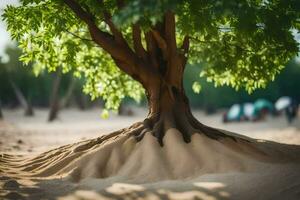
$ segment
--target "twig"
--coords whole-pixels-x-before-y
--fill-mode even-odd
[[[67,30],[65,30],[66,32],[72,35],[73,35],[73,36],[85,41],[94,42],[93,40],[85,38],[79,36],[74,33]]]

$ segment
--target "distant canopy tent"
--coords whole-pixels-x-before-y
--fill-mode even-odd
[[[274,107],[273,104],[269,101],[265,99],[259,99],[255,101],[254,106],[254,115],[257,116],[258,116],[264,111],[270,112],[270,113],[274,111]]]
[[[226,114],[226,120],[229,121],[238,121],[242,118],[243,114],[243,109],[241,105],[239,104],[235,104],[231,106],[229,110]]]
[[[282,96],[284,97],[281,97],[277,100],[275,104],[275,108],[277,111],[281,111],[285,109],[289,106],[291,105],[292,101],[292,99],[291,98],[287,96]]]
[[[253,119],[254,117],[254,107],[253,103],[244,103],[243,107],[244,115],[247,119]]]
[[[232,105],[228,111],[225,115],[226,119],[226,121],[235,121],[246,120],[250,120],[255,118],[254,111],[254,105],[251,103],[246,103],[242,104],[236,104]]]

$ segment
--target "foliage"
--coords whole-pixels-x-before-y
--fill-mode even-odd
[[[282,71],[275,79],[275,80],[269,83],[266,88],[262,89],[258,89],[250,94],[243,90],[237,91],[230,87],[226,86],[216,88],[213,83],[206,82],[205,78],[199,78],[198,74],[203,66],[189,66],[185,73],[185,80],[184,84],[186,89],[186,92],[192,106],[205,109],[206,110],[215,110],[221,108],[229,107],[234,104],[237,103],[253,102],[258,99],[263,98],[268,100],[274,102],[279,98],[283,96],[289,96],[300,102],[300,85],[299,81],[300,73],[300,62],[295,60],[291,60],[285,67]],[[201,94],[195,94],[192,90],[191,86],[194,81],[199,81],[202,87]]]
[[[20,89],[26,98],[31,101],[33,100],[36,104],[36,98],[38,94],[47,94],[47,87],[43,88],[45,78],[41,76],[36,78],[33,73],[32,70],[28,70],[29,67],[24,67],[22,63],[17,59],[21,55],[21,51],[13,46],[9,46],[5,48],[5,52],[9,58],[8,62],[0,62],[0,81],[1,79],[0,88],[0,93],[1,101],[5,104],[9,104],[12,106],[17,103],[14,91],[11,84],[16,84]]]
[[[214,81],[215,85],[229,85],[237,89],[244,86],[250,92],[257,88],[264,87],[268,81],[274,80],[275,76],[282,70],[287,61],[294,57],[299,51],[299,46],[292,33],[300,30],[300,0],[218,0],[214,1],[206,0],[126,0],[123,8],[118,10],[116,0],[104,0],[104,7],[99,6],[99,0],[78,0],[84,9],[90,11],[96,18],[98,26],[102,31],[111,32],[103,22],[102,10],[106,9],[112,13],[114,21],[120,28],[131,45],[131,24],[139,23],[144,31],[150,28],[160,21],[167,10],[172,10],[176,15],[176,33],[179,43],[185,35],[189,35],[191,42],[189,57],[189,63],[204,63],[204,68],[201,69],[201,76],[205,76],[208,81]],[[91,94],[93,98],[101,96],[106,100],[106,107],[115,110],[126,95],[138,100],[142,97],[143,90],[141,86],[119,70],[115,65],[110,56],[91,42],[86,25],[82,22],[63,4],[62,0],[21,0],[21,6],[8,6],[3,16],[14,39],[18,40],[23,51],[21,60],[26,63],[33,62],[36,70],[47,68],[50,72],[59,67],[63,68],[64,72],[73,71],[76,76],[84,76],[87,80],[84,91]],[[198,91],[201,87],[196,82],[193,87]]]
[[[43,71],[40,72],[39,76],[36,76],[33,71],[31,65],[26,66],[21,62],[17,59],[21,56],[21,50],[13,46],[6,46],[5,52],[9,58],[8,62],[0,62],[0,101],[6,106],[14,106],[18,105],[18,100],[17,102],[16,96],[12,87],[12,81],[21,90],[27,100],[29,100],[33,105],[38,106],[49,106],[49,102],[53,79],[53,73],[46,73]],[[64,74],[62,77],[60,91],[60,96],[64,96],[69,86],[71,79],[70,74]],[[81,92],[76,91],[76,95]],[[82,84],[79,85],[82,86]]]

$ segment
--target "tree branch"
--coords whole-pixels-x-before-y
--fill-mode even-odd
[[[158,46],[162,51],[164,59],[167,60],[168,55],[168,51],[167,51],[168,49],[166,41],[165,41],[157,31],[153,30],[152,29],[152,33],[154,37],[154,38],[156,41],[158,45]]]
[[[171,11],[167,11],[165,15],[165,37],[168,48],[170,52],[170,55],[168,56],[173,56],[176,52],[177,47],[176,43],[175,22],[175,16],[173,12]]]
[[[138,56],[144,59],[147,57],[147,53],[144,48],[142,44],[141,34],[141,30],[139,25],[138,24],[134,24],[132,27],[132,34],[134,49]]]
[[[74,33],[70,31],[66,30],[65,29],[66,32],[72,35],[77,38],[82,39],[80,40],[91,42],[95,42],[93,40],[86,38],[81,37]]]
[[[63,0],[66,5],[71,9],[73,10],[73,11],[76,15],[78,17],[83,21],[90,26],[93,26],[94,24],[94,17],[89,13],[84,11],[80,5],[74,0]]]
[[[183,66],[185,67],[188,57],[189,47],[189,37],[187,34],[184,38],[181,48],[181,49],[183,52]]]
[[[102,48],[108,53],[109,53],[120,69],[127,74],[131,76],[136,80],[143,84],[148,80],[149,74],[157,73],[156,69],[150,67],[148,63],[138,57],[132,50],[124,38],[124,43],[119,43],[115,38],[117,34],[119,34],[115,28],[113,23],[110,24],[111,20],[107,22],[110,27],[111,25],[111,31],[116,34],[116,35],[112,36],[112,35],[106,32],[100,30],[97,26],[95,22],[95,17],[89,12],[83,9],[79,3],[75,0],[62,0],[75,14],[79,18],[83,21],[88,25],[88,29],[94,42]],[[107,19],[110,16],[106,16]]]
[[[133,70],[134,64],[136,59],[134,54],[126,48],[123,46],[121,46],[115,41],[113,36],[108,33],[101,31],[96,25],[94,21],[94,18],[92,14],[85,11],[76,1],[77,0],[63,0],[66,5],[74,12],[76,16],[85,22],[88,26],[89,31],[94,42],[96,43],[112,56],[119,60],[130,62],[130,64],[125,67],[120,66],[122,67],[119,68],[129,75],[133,74],[134,68]]]
[[[189,49],[189,37],[187,34],[184,38],[181,48],[182,49],[184,54],[188,53]]]
[[[105,50],[110,53],[114,51],[113,46],[113,37],[109,34],[100,30],[96,25],[94,21],[94,16],[91,14],[87,12],[74,0],[63,0],[66,5],[75,13],[75,15],[87,24],[91,35],[92,39]]]
[[[121,44],[121,43],[123,44],[127,44],[127,43],[124,38],[123,35],[119,29],[118,31],[118,29],[112,21],[111,19],[111,15],[105,8],[104,3],[103,5],[103,0],[98,0],[99,5],[103,8],[103,13],[104,21],[109,27],[112,33],[115,37],[116,41]]]
[[[153,33],[152,35],[151,31],[149,31],[145,33],[146,44],[147,46],[147,51],[149,55],[150,59],[152,65],[157,69],[159,68],[159,66],[158,62],[156,58],[157,49],[155,41],[153,37]]]

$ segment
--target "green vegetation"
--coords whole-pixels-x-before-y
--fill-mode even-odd
[[[227,85],[237,88],[244,87],[250,92],[257,88],[265,87],[267,82],[273,80],[287,62],[298,53],[299,47],[291,32],[300,30],[300,2],[296,0],[278,0],[274,1],[254,0],[220,0],[216,1],[198,0],[166,0],[162,1],[148,0],[130,0],[126,1],[106,0],[102,1],[94,0],[21,0],[21,6],[8,6],[3,16],[14,39],[18,40],[22,51],[21,60],[26,64],[32,63],[36,72],[44,70],[53,71],[60,67],[66,72],[71,72],[76,76],[86,78],[84,91],[90,93],[92,98],[101,97],[105,100],[107,109],[117,109],[122,99],[127,96],[139,101],[144,91],[139,83],[133,82],[131,68],[142,68],[143,66],[129,60],[133,59],[154,64],[147,59],[141,59],[144,53],[149,54],[149,44],[147,40],[147,35],[152,33],[162,57],[169,39],[168,33],[159,32],[159,27],[168,24],[173,31],[171,23],[165,21],[166,13],[171,12],[176,16],[176,39],[180,50],[187,56],[190,63],[204,63],[200,73],[209,81],[213,81],[217,85]],[[164,65],[169,63],[168,59],[157,59]],[[193,87],[197,91],[201,88],[196,82]],[[118,48],[123,50],[124,54],[114,52]],[[135,58],[127,57],[123,55],[129,55]]]
[[[9,62],[0,62],[0,99],[3,105],[6,106],[14,107],[20,103],[17,98],[14,90],[13,85],[18,88],[26,100],[31,102],[35,106],[49,106],[50,102],[50,98],[52,86],[54,78],[54,73],[48,73],[45,71],[41,71],[37,77],[34,72],[30,66],[24,66],[22,62],[19,61],[19,57],[21,56],[21,50],[13,46],[8,46],[5,51],[9,59]],[[70,83],[72,79],[71,74],[63,74],[59,90],[59,96],[63,98],[66,94]],[[76,94],[80,94],[82,85],[81,80],[77,80],[76,87]]]
[[[205,78],[198,78],[201,71],[201,66],[198,65],[186,67],[184,82],[186,93],[190,100],[191,106],[207,110],[228,107],[235,103],[244,102],[252,102],[259,98],[266,98],[273,102],[278,98],[285,95],[290,96],[300,102],[300,85],[299,81],[300,73],[300,63],[295,60],[291,60],[278,76],[266,88],[256,90],[250,94],[243,90],[237,91],[229,86],[215,87],[213,82],[207,82]],[[52,83],[54,78],[52,73],[43,72],[38,76],[36,76],[29,66],[24,66],[18,59],[22,52],[17,48],[11,46],[7,48],[6,52],[9,58],[9,62],[0,64],[0,93],[2,104],[5,106],[14,106],[18,104],[15,94],[7,77],[11,77],[12,79],[34,106],[49,106],[49,104]],[[66,74],[63,74],[59,93],[60,97],[64,97],[71,79],[70,75]],[[82,84],[77,84],[75,90],[76,96],[80,95]],[[195,92],[195,87],[200,87],[200,93]],[[129,103],[129,99],[125,102]]]
[[[279,97],[284,96],[289,96],[295,99],[300,103],[300,84],[299,80],[300,74],[300,62],[295,60],[291,60],[277,77],[265,88],[255,90],[254,92],[250,94],[243,90],[236,90],[232,88],[227,86],[219,87],[215,87],[214,83],[206,81],[204,77],[199,79],[198,75],[202,68],[198,66],[192,66],[188,67],[185,73],[185,84],[186,92],[189,97],[191,105],[193,106],[202,108],[208,111],[230,106],[235,103],[252,102],[260,98],[265,98],[273,102],[275,102]],[[200,94],[195,94],[192,89],[191,86],[195,81],[199,81],[202,87]]]

